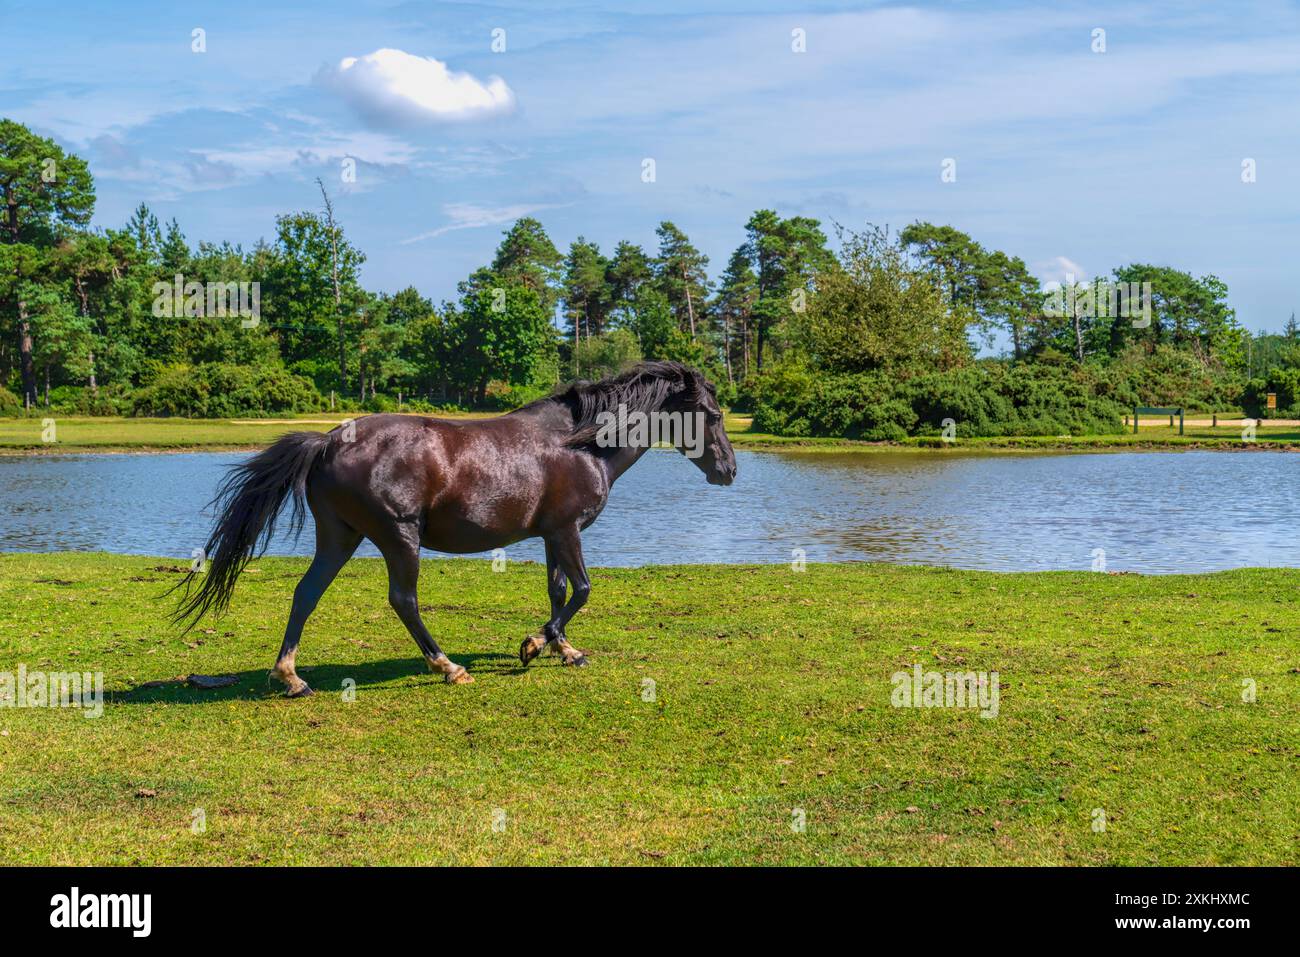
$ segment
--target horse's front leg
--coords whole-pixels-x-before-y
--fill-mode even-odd
[[[555,554],[549,540],[544,540],[547,574],[547,584],[550,603],[550,619],[555,619],[563,607],[567,596],[567,578],[555,559]],[[549,643],[545,636],[540,634],[530,636],[523,641],[519,650],[520,661],[526,666],[544,650]]]
[[[586,666],[587,658],[568,642],[564,632],[567,623],[585,603],[591,589],[582,555],[579,533],[575,528],[569,532],[544,540],[547,563],[548,589],[551,608],[551,618],[544,627],[542,634],[525,639],[520,649],[520,659],[526,665],[550,643],[562,656],[564,665]],[[573,594],[566,603],[567,585],[570,579],[573,583]]]

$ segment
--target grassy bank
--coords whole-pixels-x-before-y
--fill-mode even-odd
[[[44,440],[45,429],[40,418],[0,418],[0,455],[93,452],[240,450],[264,447],[286,432],[303,429],[327,430],[345,419],[343,415],[313,414],[291,419],[231,420],[66,417],[54,419],[54,442]],[[899,443],[872,443],[833,438],[793,438],[751,431],[749,417],[732,415],[726,421],[735,448],[756,450],[857,451],[932,449],[947,452],[1017,450],[1108,450],[1172,448],[1251,449],[1300,449],[1300,426],[1264,426],[1258,429],[1255,443],[1243,443],[1240,426],[1187,427],[1185,436],[1166,426],[1143,427],[1139,435],[1005,437],[961,439],[949,444],[937,438],[915,438]],[[478,418],[486,413],[445,414],[449,418]]]
[[[1258,450],[1300,450],[1300,426],[1258,426],[1254,442],[1244,442],[1241,426],[1186,426],[1181,436],[1175,426],[1143,426],[1138,434],[1130,432],[1106,435],[1007,436],[960,438],[948,443],[938,437],[914,437],[898,442],[865,442],[834,438],[798,438],[751,431],[749,417],[737,417],[728,423],[729,433],[736,448],[840,452],[908,449],[941,451],[946,453],[1039,450],[1113,451],[1167,449]]]
[[[1269,569],[1177,578],[1078,573],[998,574],[873,565],[663,568],[595,571],[592,603],[569,630],[593,664],[575,671],[546,656],[521,670],[514,651],[544,615],[543,572],[537,565],[428,560],[421,592],[432,631],[478,681],[451,687],[429,677],[387,602],[381,562],[353,560],[309,623],[299,663],[316,696],[286,701],[265,680],[302,559],[261,559],[243,578],[231,616],[182,638],[162,621],[157,595],[180,574],[171,559],[72,554],[0,556],[0,669],[103,670],[110,699],[95,721],[74,710],[0,709],[0,863],[511,863],[1232,864],[1295,863],[1300,853],[1300,751],[1295,732],[1300,693],[1299,573]],[[890,675],[918,664],[941,671],[999,671],[1000,713],[991,720],[968,708],[894,709]],[[216,690],[140,684],[192,673],[236,673],[238,685]],[[1255,681],[1257,700],[1242,701],[1243,678]],[[807,816],[802,834],[791,827],[797,809]],[[198,808],[207,830],[192,833]],[[339,690],[354,680],[355,701]]]
[[[220,450],[261,448],[290,430],[328,430],[344,420],[347,416],[313,413],[294,418],[260,420],[254,419],[222,420],[167,418],[54,417],[54,442],[47,441],[42,418],[0,418],[0,452],[23,453]],[[478,417],[473,414],[444,416],[452,418]]]

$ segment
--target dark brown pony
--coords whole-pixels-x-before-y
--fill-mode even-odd
[[[431,670],[458,684],[473,680],[465,668],[450,661],[421,620],[417,593],[420,547],[458,554],[485,551],[533,537],[544,539],[551,614],[541,634],[524,640],[518,655],[525,665],[552,643],[567,665],[585,665],[587,658],[567,641],[564,627],[587,600],[590,590],[579,534],[595,520],[605,506],[612,485],[649,447],[632,429],[611,439],[607,426],[618,412],[691,416],[703,440],[685,448],[686,432],[675,432],[675,440],[713,484],[730,485],[737,465],[712,385],[698,371],[674,362],[653,362],[597,383],[577,383],[501,417],[462,422],[396,414],[370,415],[326,433],[292,432],[230,471],[212,502],[220,516],[206,546],[207,571],[188,575],[175,619],[193,624],[207,611],[224,612],[243,568],[267,547],[283,504],[292,496],[294,528],[301,529],[307,506],[315,519],[317,552],[297,588],[274,672],[292,697],[312,693],[294,667],[303,626],[322,595],[364,537],[381,551],[388,570],[390,603],[418,645]]]

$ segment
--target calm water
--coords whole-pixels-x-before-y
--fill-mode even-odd
[[[1094,549],[1104,549],[1107,569],[1164,573],[1250,566],[1300,566],[1295,520],[1300,511],[1300,454],[1207,452],[965,456],[906,453],[830,454],[739,453],[739,477],[731,488],[710,487],[691,463],[673,452],[653,452],[619,481],[602,516],[583,538],[587,561],[594,566],[713,562],[789,562],[794,548],[803,549],[808,561],[873,560],[999,570],[1089,569]],[[208,518],[203,509],[224,469],[241,458],[239,454],[199,454],[0,457],[0,551],[97,550],[187,558],[207,538]],[[270,549],[273,554],[311,554],[310,520],[298,544],[282,536]],[[542,561],[541,543],[532,540],[507,549],[510,558]],[[358,554],[378,554],[367,541]]]

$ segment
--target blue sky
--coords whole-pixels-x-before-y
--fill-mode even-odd
[[[250,243],[273,234],[276,214],[318,206],[317,175],[336,196],[338,217],[368,259],[362,277],[369,288],[392,291],[412,283],[437,301],[454,295],[455,283],[488,259],[510,221],[525,213],[539,217],[561,249],[581,233],[608,251],[624,237],[653,249],[655,224],[671,218],[711,257],[710,274],[720,273],[752,210],[765,207],[857,227],[869,222],[898,228],[917,219],[953,224],[987,245],[1022,257],[1043,280],[1099,275],[1130,261],[1148,261],[1223,277],[1243,324],[1275,331],[1300,304],[1294,283],[1300,229],[1300,11],[1294,3],[945,3],[891,4],[569,3],[277,2],[163,3],[0,0],[0,110],[89,159],[98,184],[97,226],[120,226],[141,199],[196,239]],[[956,182],[941,182],[941,163],[956,160]],[[191,51],[194,29],[205,30],[206,53]],[[1255,160],[1256,182],[1242,183],[1244,159]],[[806,53],[791,50],[794,30],[805,31]],[[356,160],[356,182],[341,178],[346,158]],[[655,160],[655,182],[642,182],[645,158]],[[1105,30],[1105,53],[1093,52],[1096,28]],[[493,30],[504,30],[505,51],[493,52]]]

